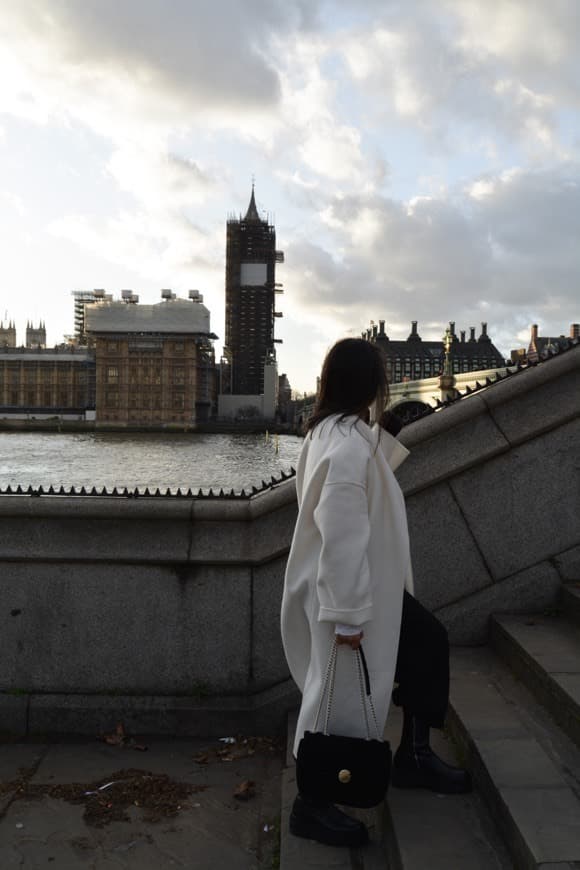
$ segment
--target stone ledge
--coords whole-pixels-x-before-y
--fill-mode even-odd
[[[192,521],[198,520],[239,521],[250,521],[296,501],[295,479],[291,478],[247,499],[233,498],[200,499],[193,497],[167,498],[141,495],[122,497],[107,496],[9,495],[0,496],[0,517],[68,517],[73,516],[98,519],[164,519]]]
[[[527,393],[547,383],[574,371],[580,371],[580,346],[577,346],[535,366],[525,370],[494,385],[492,389],[487,389],[481,393],[482,398],[487,407],[492,408],[503,404],[515,398],[521,398]]]
[[[525,370],[439,411],[429,415],[404,428],[399,439],[411,452],[411,456],[397,474],[404,492],[408,495],[454,475],[472,466],[479,465],[495,455],[509,451],[513,443],[522,443],[578,417],[579,409],[573,388],[576,376],[580,381],[580,345],[536,367]],[[538,413],[530,417],[529,409],[535,407],[530,393],[537,391],[549,397],[551,382],[563,381],[563,388],[568,401],[554,401],[546,414]],[[481,429],[480,436],[474,435],[474,425]],[[512,404],[519,406],[520,411],[515,413]],[[491,443],[487,438],[486,432],[492,437]]]
[[[289,680],[272,688],[251,696],[231,696],[201,699],[161,696],[126,696],[55,694],[33,694],[18,698],[0,693],[0,722],[5,725],[4,732],[21,737],[71,735],[96,736],[113,730],[118,722],[122,722],[127,733],[138,735],[167,735],[187,737],[212,737],[241,733],[258,736],[285,733],[288,712],[299,704],[299,693],[293,681]],[[29,704],[28,728],[21,708]]]

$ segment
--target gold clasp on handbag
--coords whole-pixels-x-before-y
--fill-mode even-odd
[[[346,784],[350,782],[352,777],[350,770],[346,769],[341,769],[338,774],[338,778],[341,783]]]

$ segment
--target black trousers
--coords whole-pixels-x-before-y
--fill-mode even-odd
[[[442,728],[447,710],[449,695],[449,644],[446,630],[436,617],[418,602],[418,601],[405,590],[403,602],[401,627],[395,678],[396,687],[393,692],[393,702],[410,713],[419,717],[432,727]]]

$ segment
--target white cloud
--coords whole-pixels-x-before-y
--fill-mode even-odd
[[[212,297],[212,319],[221,334],[225,214],[236,206],[237,181],[257,170],[268,177],[263,189],[258,173],[258,193],[276,214],[278,236],[286,252],[284,307],[294,325],[302,321],[317,348],[338,332],[359,332],[370,318],[384,317],[403,336],[413,318],[437,331],[449,318],[468,326],[486,318],[506,340],[523,332],[530,318],[551,323],[546,331],[560,331],[577,315],[578,233],[580,229],[578,96],[580,92],[579,19],[577,0],[323,0],[172,1],[170,15],[165,0],[24,0],[3,8],[0,61],[0,107],[3,112],[3,155],[17,154],[5,169],[26,163],[25,140],[44,128],[61,136],[46,159],[48,174],[69,139],[84,135],[99,143],[86,166],[77,160],[75,186],[82,191],[87,175],[100,178],[110,202],[42,203],[42,227],[49,226],[50,238],[74,243],[90,274],[102,262],[163,283],[205,281]],[[8,217],[20,208],[19,222],[27,220],[31,257],[43,248],[32,222],[37,209],[31,185],[13,186],[10,179],[1,185],[12,193],[1,202]],[[12,116],[24,121],[14,134]]]
[[[477,178],[464,190],[440,197],[418,197],[405,204],[382,197],[345,197],[336,200],[321,216],[326,228],[334,233],[334,247],[342,252],[341,261],[334,259],[327,250],[310,242],[290,246],[288,263],[300,262],[300,268],[289,265],[291,282],[302,306],[328,313],[343,329],[363,329],[368,319],[382,317],[406,330],[405,320],[440,323],[453,319],[467,327],[484,319],[495,325],[499,336],[510,332],[503,324],[512,323],[512,335],[522,330],[531,318],[553,324],[558,317],[565,322],[557,328],[560,333],[577,314],[580,258],[577,242],[580,232],[580,174],[576,165],[550,171],[511,169],[493,177]]]

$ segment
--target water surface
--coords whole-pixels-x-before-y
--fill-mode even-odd
[[[1,432],[0,437],[0,488],[11,486],[119,487],[136,488],[225,488],[238,490],[256,485],[296,466],[302,438],[290,435],[270,436],[245,434],[161,433],[44,433]]]

